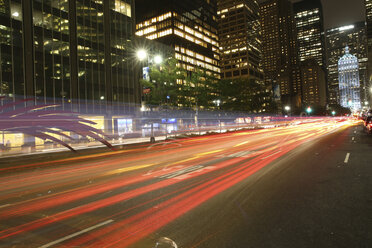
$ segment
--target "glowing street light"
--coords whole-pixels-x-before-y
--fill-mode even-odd
[[[217,99],[218,100],[213,100],[213,102],[218,108],[220,106],[221,100]]]
[[[336,115],[336,111],[332,111],[332,115],[335,116]]]
[[[143,49],[139,50],[138,50],[136,54],[138,59],[141,61],[144,61],[147,57],[147,52]]]
[[[291,110],[290,106],[285,106],[284,108],[287,112]]]
[[[158,65],[162,63],[163,61],[163,59],[161,55],[156,55],[154,58],[154,63]]]

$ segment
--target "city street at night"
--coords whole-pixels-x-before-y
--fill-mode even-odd
[[[362,124],[354,120],[334,118],[320,118],[308,123],[267,129],[247,130],[164,141],[152,144],[139,144],[108,152],[62,158],[46,161],[40,156],[18,158],[17,163],[8,163],[9,159],[0,159],[0,247],[155,247],[159,240],[173,240],[177,247],[224,247],[228,248],[241,247],[371,247],[372,213],[372,152],[372,136],[367,134]]]
[[[0,0],[0,248],[110,248],[372,248],[372,0],[62,0]]]

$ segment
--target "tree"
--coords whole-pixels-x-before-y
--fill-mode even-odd
[[[346,108],[344,107],[339,104],[333,104],[331,105],[330,105],[328,109],[329,109],[328,114],[331,115],[332,115],[332,111],[335,111],[336,115],[336,116],[345,115],[349,115],[351,114],[351,110],[348,108]]]
[[[220,80],[217,86],[218,91],[221,99],[221,109],[232,111],[241,111],[254,113],[258,113],[264,110],[264,112],[275,112],[276,106],[272,100],[272,96],[271,92],[267,90],[264,84],[260,83],[255,80],[251,79],[226,79]]]
[[[213,97],[215,90],[214,86],[217,80],[203,68],[197,67],[193,72],[187,71],[183,68],[177,65],[177,59],[171,58],[164,62],[161,66],[155,65],[150,65],[150,81],[141,80],[142,86],[146,89],[145,100],[149,105],[158,106],[164,105],[173,106],[181,106],[191,108],[197,108],[201,107],[207,109],[213,106]]]
[[[189,94],[192,106],[194,104],[198,108],[200,107],[206,109],[215,108],[213,101],[215,99],[217,78],[213,77],[212,74],[207,72],[206,69],[200,67],[196,67],[194,71],[189,73],[188,81],[189,89]]]
[[[185,86],[180,83],[185,80],[187,75],[185,70],[177,65],[177,60],[173,58],[169,58],[161,65],[150,65],[150,81],[145,80],[141,79],[141,83],[144,89],[147,89],[148,93],[145,94],[145,101],[150,105],[155,105],[157,106],[162,105],[177,106],[180,102],[180,92]]]

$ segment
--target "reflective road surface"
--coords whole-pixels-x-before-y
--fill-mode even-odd
[[[349,120],[324,119],[305,124],[267,129],[234,132],[173,140],[152,144],[143,144],[121,150],[41,162],[30,160],[16,165],[0,159],[0,247],[127,247],[152,248],[160,238],[169,238],[180,247],[372,247],[372,186],[372,137],[367,135],[359,123]]]

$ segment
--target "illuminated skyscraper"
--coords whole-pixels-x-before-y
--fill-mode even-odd
[[[366,85],[366,80],[368,79],[367,72],[368,57],[367,56],[367,39],[365,27],[365,22],[359,22],[354,24],[336,28],[333,28],[326,31],[326,45],[328,80],[328,104],[336,104],[340,102],[339,89],[338,64],[339,58],[343,56],[345,47],[349,46],[350,53],[355,55],[358,59],[359,65],[359,77],[361,88],[360,96],[363,101],[367,100],[366,97],[367,90]]]
[[[368,49],[368,74],[365,87],[368,88],[366,92],[369,93],[369,97],[366,97],[365,101],[370,101],[371,104],[372,102],[372,53],[372,0],[364,0],[366,9],[366,17],[367,29]],[[369,87],[370,90],[368,90]]]
[[[353,110],[360,110],[361,108],[360,88],[359,75],[359,65],[357,57],[349,53],[349,48],[347,45],[345,49],[345,54],[338,62],[338,71],[340,98],[340,106],[351,108]]]
[[[63,105],[67,109],[71,102],[77,104],[82,112],[81,104],[94,102],[93,107],[95,113],[101,112],[106,113],[106,102],[114,108],[120,103],[140,103],[140,89],[136,83],[133,65],[129,59],[129,52],[134,32],[132,15],[134,0],[121,0],[93,1],[83,0],[79,1],[65,0],[54,1],[48,0],[29,0],[25,1],[13,0],[0,1],[0,44],[0,56],[1,64],[0,79],[1,83],[0,94],[12,97],[34,97],[37,105],[48,100]]]
[[[239,78],[243,77],[263,81],[262,54],[261,27],[259,13],[259,6],[257,0],[218,0],[218,17],[221,58],[222,78]]]
[[[161,43],[169,45],[175,49],[175,57],[186,70],[193,71],[197,66],[205,69],[217,78],[220,78],[219,58],[217,28],[217,5],[216,0],[192,0],[188,1],[170,0],[136,0],[136,35],[144,37],[151,40],[156,40]]]
[[[320,0],[305,0],[295,3],[294,6],[295,18],[297,30],[297,35],[299,51],[299,57],[301,62],[302,62],[308,59],[315,59],[318,64],[323,67],[325,63],[325,43],[324,38],[323,15],[323,10],[322,5]]]
[[[268,0],[260,4],[260,11],[262,30],[263,62],[263,67],[265,75],[265,84],[274,86],[274,91],[276,91],[276,87],[280,86],[281,103],[299,107],[301,104],[301,75],[298,62],[298,52],[296,30],[293,13],[292,4],[287,0]]]

